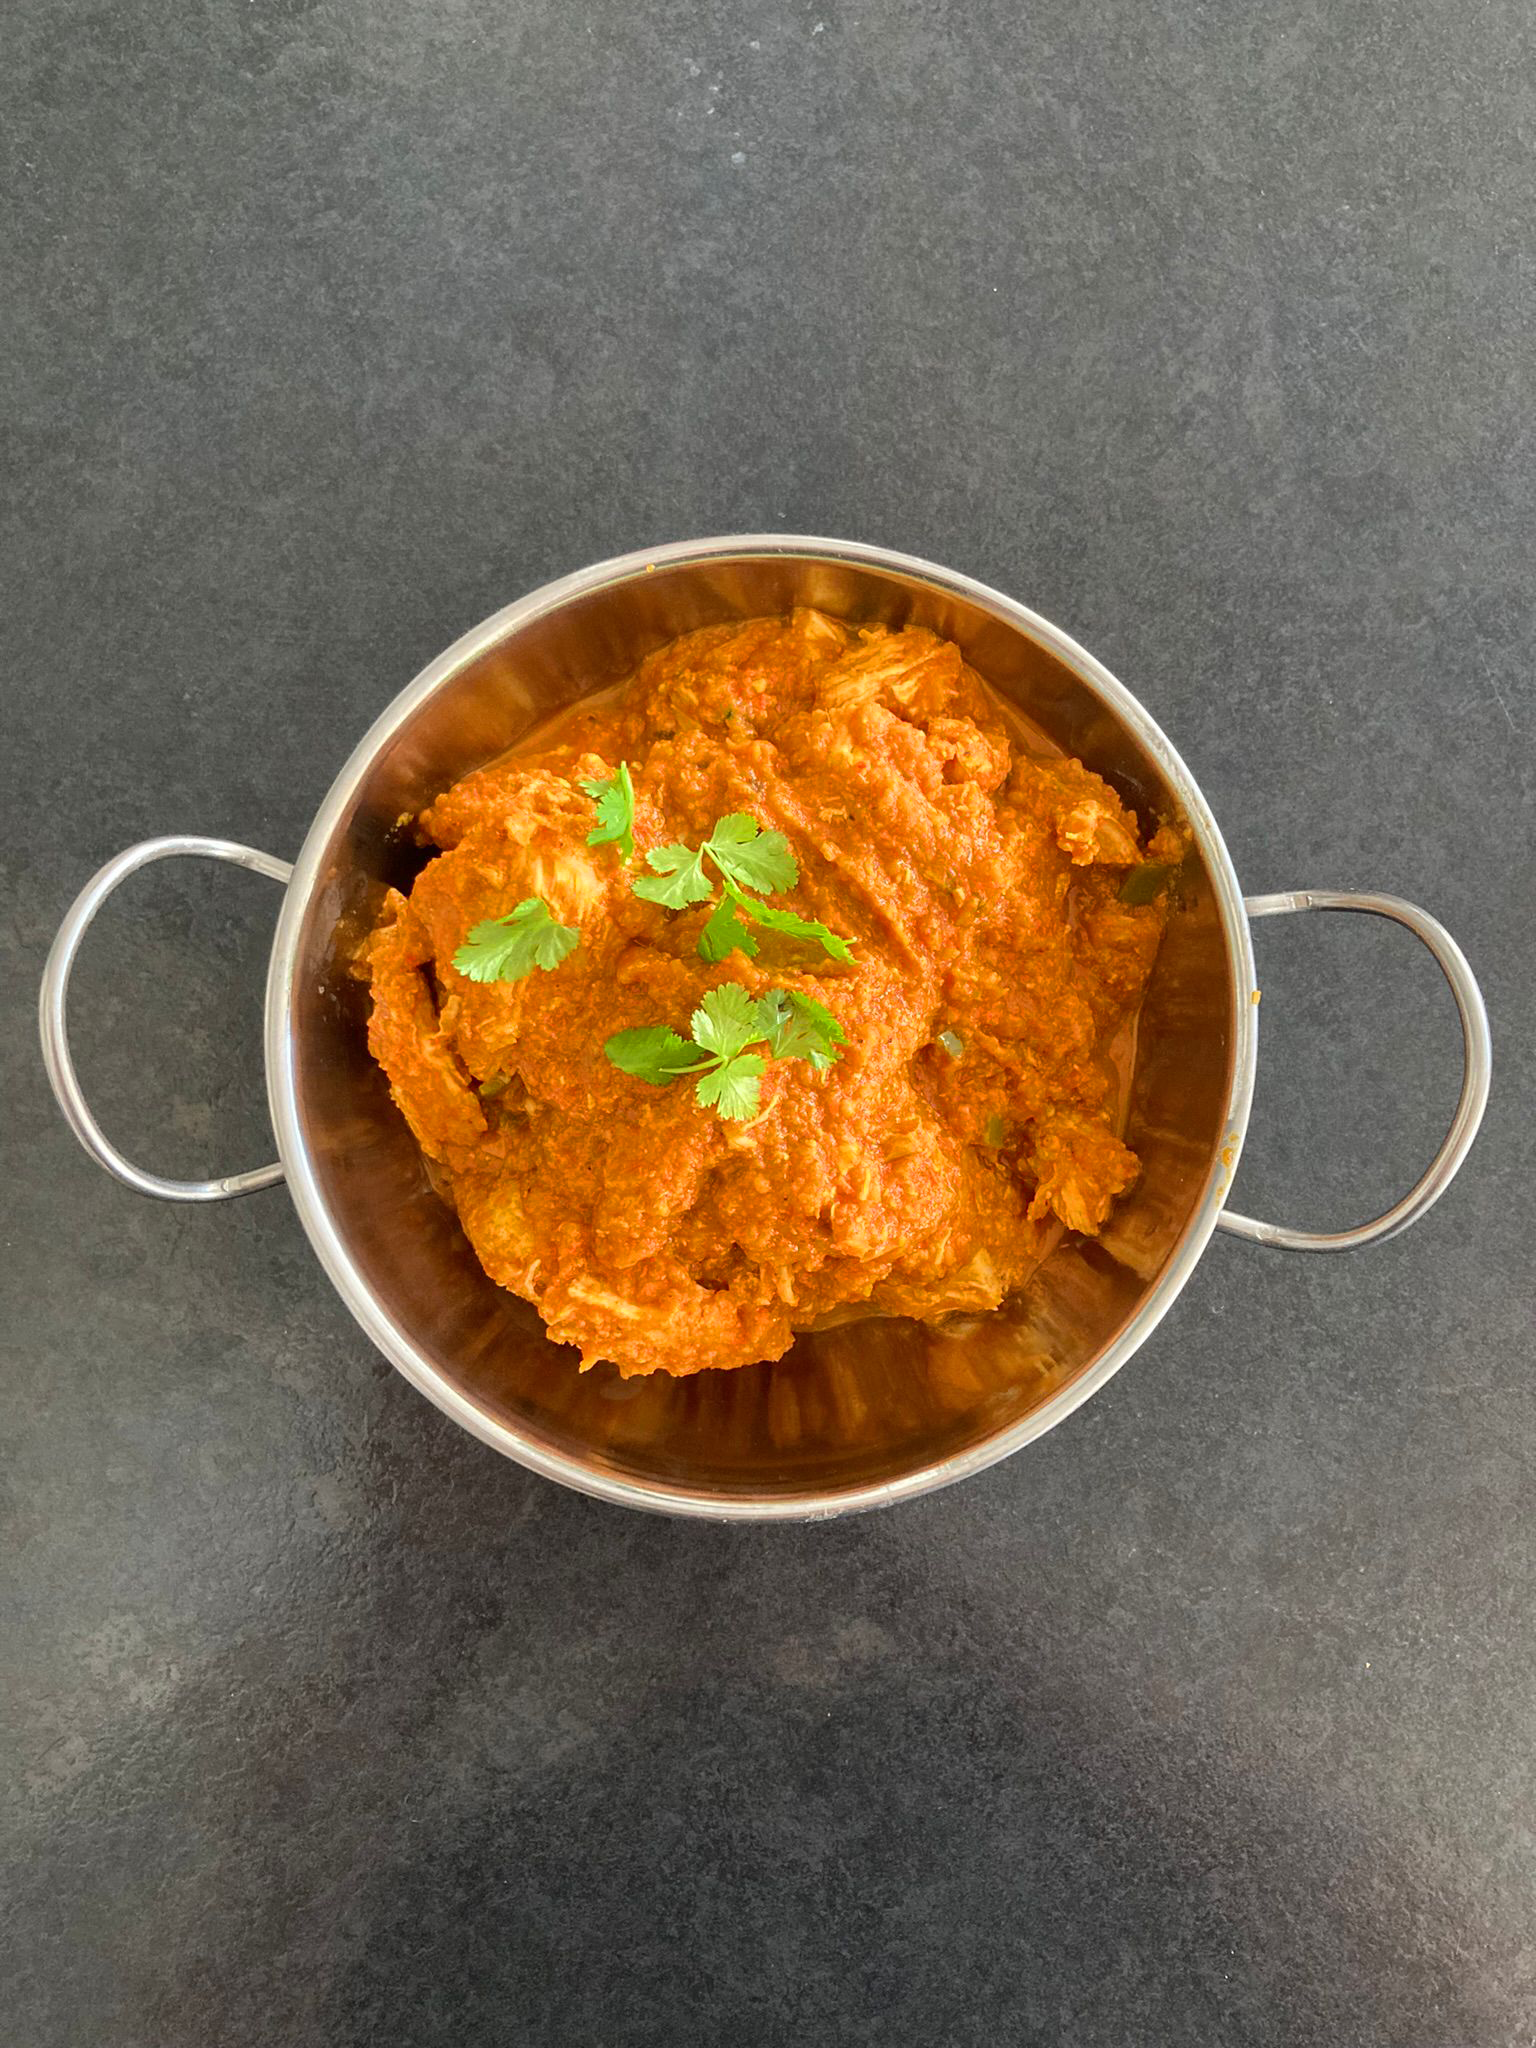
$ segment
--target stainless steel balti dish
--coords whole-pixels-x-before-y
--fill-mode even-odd
[[[1162,1322],[1217,1228],[1294,1251],[1337,1252],[1381,1240],[1413,1224],[1445,1189],[1470,1148],[1487,1100],[1491,1052],[1484,1004],[1461,950],[1432,916],[1391,896],[1308,890],[1244,898],[1216,821],[1180,756],[1134,696],[1066,634],[1015,601],[949,570],[873,547],[787,535],[688,542],[591,566],[515,602],[457,641],[394,699],[343,766],[294,864],[221,840],[176,836],[131,847],[96,874],[66,916],[47,963],[40,1010],[44,1052],[59,1104],[88,1151],[127,1186],[173,1201],[213,1201],[284,1181],[321,1262],[363,1330],[415,1386],[477,1436],[536,1472],[616,1503],[674,1513],[741,1520],[826,1516],[911,1498],[979,1471],[1041,1436],[1102,1386]],[[992,1315],[937,1327],[871,1319],[803,1338],[780,1363],[674,1381],[577,1372],[529,1307],[488,1280],[438,1195],[365,1043],[366,992],[349,970],[351,955],[400,859],[399,822],[555,708],[624,676],[647,651],[698,625],[810,605],[849,620],[923,624],[956,641],[975,668],[1149,819],[1181,818],[1193,843],[1142,1017],[1127,1136],[1144,1170],[1098,1240],[1065,1239],[1018,1298]],[[1464,1083],[1452,1126],[1422,1180],[1381,1216],[1352,1230],[1323,1235],[1260,1222],[1225,1206],[1250,1116],[1258,1026],[1250,920],[1311,909],[1368,912],[1406,924],[1435,954],[1459,1005],[1465,1043]],[[81,1093],[69,1052],[65,1012],[70,968],[92,917],[123,878],[148,862],[184,853],[234,862],[271,877],[283,890],[266,991],[264,1056],[279,1162],[205,1183],[170,1182],[129,1162],[108,1141]]]

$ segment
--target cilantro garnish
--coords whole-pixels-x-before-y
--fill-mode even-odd
[[[763,1023],[771,1054],[776,1058],[803,1057],[816,1071],[828,1068],[835,1062],[846,1039],[842,1026],[828,1009],[811,997],[798,992],[775,989],[768,992],[757,1005],[759,1019]]]
[[[611,1062],[625,1073],[659,1087],[685,1075],[694,1078],[696,1099],[726,1120],[746,1120],[760,1108],[760,1085],[768,1059],[747,1048],[765,1042],[772,1058],[802,1058],[819,1071],[834,1064],[846,1039],[840,1024],[822,1004],[798,992],[774,989],[755,1002],[739,984],[727,982],[708,992],[690,1020],[691,1042],[667,1026],[642,1026],[609,1037],[603,1049]]]
[[[743,916],[768,929],[789,937],[818,943],[834,959],[846,963],[852,956],[850,943],[820,922],[804,919],[791,912],[753,900],[739,893],[728,882],[720,911],[730,904],[738,931]],[[731,941],[750,956],[755,956],[759,949],[749,933],[741,937],[733,937]],[[706,942],[719,914],[717,910],[701,935],[699,951],[707,958],[718,957],[709,951]]]
[[[695,1043],[706,1052],[722,1059],[728,1059],[741,1052],[748,1045],[767,1034],[756,1003],[739,984],[727,982],[710,991],[691,1018],[691,1029]]]
[[[633,882],[634,893],[673,910],[707,899],[712,893],[712,887],[703,870],[703,849],[695,850],[678,843],[652,849],[646,856],[648,865],[655,871],[654,876],[644,876]]]
[[[547,971],[555,969],[576,947],[580,938],[577,929],[556,922],[543,898],[533,897],[521,901],[509,914],[476,924],[453,956],[453,966],[469,979],[480,983],[517,982],[537,967]]]
[[[742,1053],[712,1070],[697,1081],[695,1091],[699,1103],[705,1107],[713,1107],[722,1120],[746,1120],[756,1115],[760,1106],[760,1081],[767,1064],[765,1059],[753,1053]]]
[[[739,950],[749,957],[755,957],[760,950],[757,941],[738,913],[738,907],[742,900],[736,892],[727,890],[722,896],[700,933],[697,950],[704,959],[714,963],[725,959],[732,950]]]
[[[628,861],[633,855],[634,792],[628,762],[621,762],[613,777],[582,780],[581,786],[584,792],[595,800],[598,823],[586,838],[589,847],[615,842],[623,859]]]
[[[656,1025],[635,1028],[616,1034],[607,1041],[604,1049],[611,1062],[627,1073],[659,1086],[702,1065],[699,1049],[667,1026]]]
[[[757,821],[745,813],[728,814],[717,822],[704,848],[727,881],[762,895],[794,887],[798,879],[798,867],[784,834],[777,831],[763,832]]]
[[[760,949],[748,923],[820,945],[832,958],[846,962],[851,958],[850,943],[824,925],[757,900],[760,896],[794,887],[799,879],[798,865],[783,832],[763,830],[754,818],[736,812],[720,819],[703,845],[694,849],[679,841],[649,851],[645,859],[653,872],[634,881],[634,894],[672,910],[707,901],[715,892],[704,865],[707,859],[720,878],[721,894],[699,937],[698,950],[707,961],[723,960],[733,949],[754,957]]]

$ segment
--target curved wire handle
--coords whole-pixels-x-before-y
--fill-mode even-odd
[[[283,1167],[278,1163],[213,1180],[182,1182],[149,1173],[135,1166],[107,1139],[86,1102],[69,1049],[66,1004],[70,976],[85,932],[105,901],[128,875],[157,860],[184,855],[227,861],[286,884],[292,873],[291,865],[252,848],[224,840],[178,835],[143,842],[122,852],[100,869],[84,887],[62,922],[45,963],[40,999],[39,1021],[43,1055],[52,1089],[63,1113],[85,1150],[118,1180],[144,1194],[181,1202],[204,1202],[224,1199],[272,1185],[284,1179]]]
[[[1375,1220],[1338,1233],[1313,1232],[1271,1224],[1225,1210],[1218,1216],[1219,1229],[1268,1245],[1305,1252],[1346,1251],[1390,1238],[1419,1220],[1446,1189],[1466,1157],[1482,1120],[1489,1094],[1492,1061],[1491,1040],[1486,1009],[1476,980],[1461,948],[1441,924],[1422,909],[1402,899],[1380,894],[1318,890],[1266,895],[1244,899],[1249,919],[1313,910],[1360,912],[1382,916],[1404,925],[1428,947],[1446,977],[1458,1006],[1464,1039],[1464,1072],[1460,1097],[1449,1131],[1426,1172],[1411,1191]]]

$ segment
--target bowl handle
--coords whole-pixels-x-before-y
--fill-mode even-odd
[[[1406,1195],[1376,1219],[1348,1230],[1328,1233],[1287,1228],[1224,1210],[1217,1219],[1220,1229],[1268,1245],[1306,1252],[1341,1252],[1390,1238],[1416,1222],[1442,1194],[1460,1168],[1477,1133],[1488,1100],[1492,1057],[1488,1017],[1478,984],[1461,949],[1446,929],[1424,910],[1400,898],[1374,893],[1314,890],[1249,897],[1244,902],[1249,919],[1314,910],[1362,912],[1385,917],[1406,926],[1429,948],[1449,983],[1460,1014],[1464,1044],[1464,1070],[1460,1098],[1448,1132],[1424,1175]]]
[[[69,1049],[66,1008],[69,980],[84,933],[107,898],[129,874],[155,861],[184,854],[231,862],[285,884],[292,874],[291,865],[252,848],[223,840],[179,834],[143,842],[125,850],[101,868],[83,888],[62,922],[47,958],[41,987],[39,1021],[44,1059],[52,1089],[67,1121],[86,1150],[118,1180],[144,1194],[181,1202],[213,1202],[281,1182],[284,1168],[278,1163],[213,1180],[181,1182],[149,1173],[133,1165],[108,1140],[87,1105]]]

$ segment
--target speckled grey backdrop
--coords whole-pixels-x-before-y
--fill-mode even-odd
[[[1531,1090],[1536,101],[1526,0],[1260,0],[821,0],[794,6],[616,0],[11,0],[5,22],[0,423],[4,432],[4,1312],[7,2039],[22,2048],[451,2043],[1370,2044],[1471,2048],[1536,2039],[1536,1682]],[[1452,1196],[1411,1236],[1371,1255],[1309,1263],[1218,1240],[1164,1329],[1106,1393],[1050,1440],[957,1493],[849,1525],[754,1533],[633,1518],[554,1491],[457,1433],[373,1356],[327,1288],[280,1192],[205,1213],[148,1205],[111,1186],[74,1147],[46,1100],[30,1017],[45,942],[75,887],[125,842],[190,827],[293,852],[334,770],[372,713],[460,629],[547,576],[652,540],[764,526],[846,534],[925,553],[1002,585],[1074,630],[1147,699],[1209,789],[1247,886],[1384,885],[1429,903],[1462,937],[1487,986],[1501,1065],[1485,1139]],[[1319,919],[1262,931],[1264,1074],[1240,1192],[1261,1213],[1353,1221],[1415,1171],[1454,1099],[1455,1019],[1433,969],[1401,933]],[[97,928],[79,983],[83,1071],[121,1140],[165,1170],[226,1170],[266,1155],[256,1024],[271,891],[233,872],[159,872],[136,883]]]

